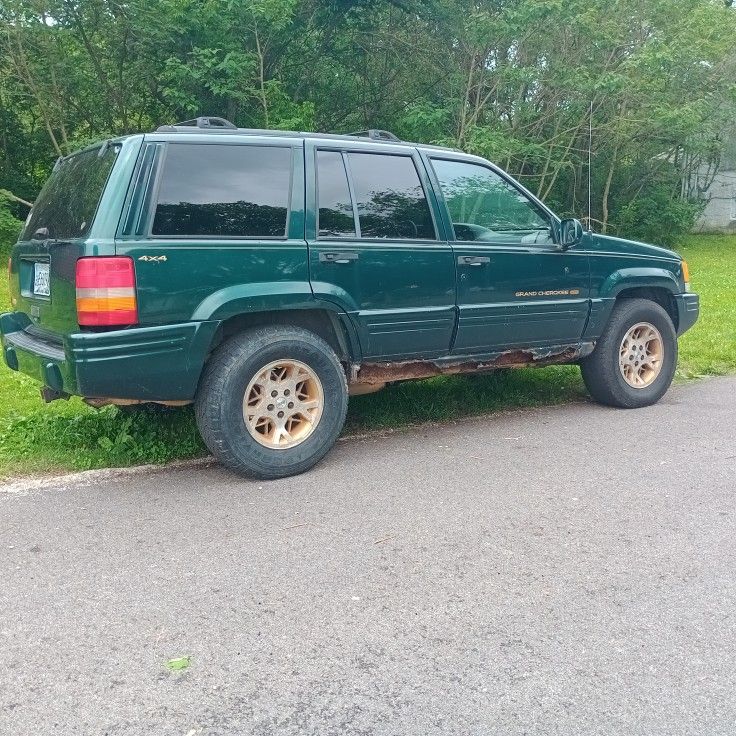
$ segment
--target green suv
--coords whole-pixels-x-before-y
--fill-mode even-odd
[[[689,292],[687,265],[675,252],[585,231],[577,220],[561,219],[499,168],[480,158],[450,149],[402,142],[386,131],[372,130],[346,136],[239,129],[221,118],[200,118],[147,133],[109,140],[59,160],[32,209],[9,263],[12,311],[0,316],[4,360],[10,368],[38,378],[46,401],[76,393],[93,405],[155,402],[174,406],[194,402],[198,427],[210,451],[227,466],[250,477],[273,478],[299,473],[317,463],[335,442],[344,423],[349,394],[370,392],[394,381],[520,366],[579,363],[590,394],[604,404],[629,408],[652,405],[668,390],[676,367],[678,337],[698,319],[698,296]]]

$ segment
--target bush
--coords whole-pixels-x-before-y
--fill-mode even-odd
[[[11,247],[16,241],[23,225],[22,221],[18,220],[13,214],[8,206],[8,200],[0,195],[0,255],[5,259],[9,253]]]
[[[639,198],[621,205],[616,214],[614,225],[617,232],[623,236],[639,239],[663,246],[672,246],[684,235],[691,232],[703,208],[703,203],[673,198],[669,187],[661,186],[649,189]]]

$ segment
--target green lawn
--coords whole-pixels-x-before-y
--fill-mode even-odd
[[[127,414],[112,407],[94,411],[77,399],[42,404],[37,383],[0,365],[0,474],[7,476],[29,473],[165,462],[173,459],[199,456],[206,453],[196,429],[190,407],[161,415],[142,412]],[[434,421],[519,407],[561,403],[585,394],[577,367],[561,366],[542,369],[522,369],[480,376],[443,377],[393,386],[377,394],[351,399],[347,432],[400,426],[415,422]],[[701,319],[680,341],[679,380],[712,374],[736,373],[736,236],[691,236],[679,248],[689,262],[694,290],[701,294]],[[0,309],[8,308],[6,286],[0,290]]]
[[[679,375],[686,378],[704,375],[719,375],[736,372],[736,236],[691,236],[677,249],[689,263],[693,290],[700,294],[700,317],[696,325],[680,339]]]

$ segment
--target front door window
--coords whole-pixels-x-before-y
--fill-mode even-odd
[[[491,169],[477,164],[435,158],[432,163],[441,187],[452,222],[456,241],[467,241],[489,243],[516,243],[553,244],[550,217],[522,192]]]

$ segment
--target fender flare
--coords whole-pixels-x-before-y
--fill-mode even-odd
[[[314,306],[314,299],[308,282],[298,281],[279,281],[277,282],[263,282],[232,285],[209,294],[195,309],[192,315],[192,321],[222,321],[241,314],[286,309],[306,309]]]
[[[582,338],[596,340],[602,333],[609,319],[618,296],[625,290],[635,288],[662,289],[673,295],[680,293],[680,286],[673,272],[664,268],[642,267],[632,267],[617,270],[611,273],[602,284],[596,297],[591,298],[590,314]]]
[[[209,295],[197,306],[192,315],[192,321],[214,321],[221,322],[241,315],[292,310],[324,310],[329,314],[334,328],[342,328],[342,334],[338,334],[338,339],[345,339],[351,359],[355,362],[362,361],[362,353],[356,326],[344,306],[338,301],[327,298],[317,297],[313,294],[309,283],[302,281],[276,281],[234,285],[219,290]]]
[[[598,296],[604,299],[617,297],[622,291],[632,288],[662,288],[673,294],[681,292],[680,286],[673,272],[664,268],[642,267],[632,267],[617,270],[611,273],[602,284]]]

